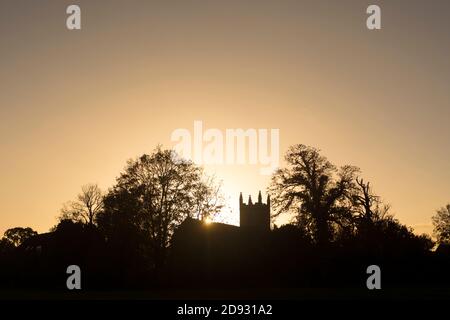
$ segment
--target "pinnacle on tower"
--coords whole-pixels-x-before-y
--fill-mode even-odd
[[[239,214],[240,227],[247,231],[257,232],[270,230],[270,205],[266,205],[262,201],[262,194],[259,190],[257,202],[253,203],[251,195],[248,196],[248,204],[244,204],[242,198],[242,193],[240,193],[239,200],[240,201]],[[270,200],[267,196],[268,204],[270,204]]]

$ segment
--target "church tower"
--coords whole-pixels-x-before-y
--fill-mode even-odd
[[[259,191],[257,203],[252,202],[251,196],[249,196],[248,202],[246,205],[243,201],[243,197],[241,192],[240,195],[239,200],[240,218],[240,227],[244,229],[250,230],[261,231],[270,231],[270,198],[268,195],[265,205],[262,201],[261,191]]]

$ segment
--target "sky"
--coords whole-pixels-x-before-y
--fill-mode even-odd
[[[0,5],[0,178],[0,233],[11,227],[28,226],[42,233],[54,226],[63,202],[74,199],[83,184],[96,183],[105,190],[111,187],[129,159],[150,152],[159,144],[169,148],[175,146],[170,136],[174,130],[185,128],[193,132],[194,121],[202,121],[204,129],[279,129],[280,162],[289,145],[300,143],[318,148],[335,165],[355,164],[400,221],[412,227],[419,233],[432,231],[431,218],[435,210],[450,202],[450,150],[449,145],[450,87],[450,1],[373,1],[227,0],[119,1],[1,0]],[[261,175],[258,164],[205,166],[207,171],[223,181],[223,190],[231,208],[225,219],[231,223],[238,223],[237,201],[240,192],[255,199],[259,190],[266,191],[271,176]],[[81,30],[68,30],[66,9],[72,3],[81,7]],[[381,7],[381,30],[368,30],[366,9],[372,3]]]

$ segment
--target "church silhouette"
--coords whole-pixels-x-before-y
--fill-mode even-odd
[[[255,230],[260,231],[270,231],[270,197],[268,194],[266,205],[262,201],[262,197],[260,190],[258,196],[258,200],[254,205],[250,195],[247,204],[244,203],[242,193],[240,193],[239,201],[240,217],[240,227],[242,228]]]
[[[260,265],[269,260],[270,234],[270,198],[267,196],[267,202],[263,204],[261,192],[259,192],[257,202],[253,203],[250,195],[247,203],[244,203],[242,193],[239,195],[240,226],[214,222],[208,223],[195,219],[188,218],[175,230],[172,240],[169,261],[170,278],[174,281],[174,285],[185,285],[196,286],[200,284],[209,286],[211,281],[222,286],[229,286],[239,284],[264,283],[260,281],[266,276],[259,274],[261,270]]]

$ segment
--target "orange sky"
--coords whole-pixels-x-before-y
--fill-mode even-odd
[[[193,129],[193,120],[201,120],[206,128],[256,128],[280,128],[280,149],[283,154],[291,144],[300,143],[319,147],[332,163],[357,165],[402,222],[414,227],[417,232],[430,232],[430,219],[436,209],[449,202],[450,161],[449,126],[450,43],[448,38],[450,3],[446,1],[374,1],[382,7],[382,31],[368,31],[365,26],[365,1],[207,1],[77,1],[82,11],[82,31],[68,31],[65,26],[65,8],[74,1],[14,1],[0,2],[0,88],[0,144],[2,152],[0,159],[0,232],[14,226],[29,226],[43,233],[52,227],[63,203],[74,198],[84,183],[96,182],[104,189],[110,187],[128,159],[150,151],[159,143],[171,148],[170,134],[177,128]],[[237,203],[239,191],[256,196],[258,190],[265,190],[270,178],[259,174],[259,166],[232,165],[207,167],[223,180],[226,196]],[[228,217],[231,222],[237,222],[237,215]]]

